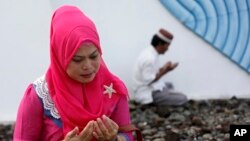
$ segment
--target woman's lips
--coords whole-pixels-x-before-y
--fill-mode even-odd
[[[81,76],[85,78],[90,78],[91,77],[93,73],[89,73],[87,74],[82,74]]]

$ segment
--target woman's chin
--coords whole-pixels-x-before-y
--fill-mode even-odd
[[[93,76],[91,77],[85,78],[81,78],[79,81],[82,83],[87,83],[91,82],[94,78]]]

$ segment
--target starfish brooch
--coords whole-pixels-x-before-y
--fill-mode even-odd
[[[116,94],[116,92],[113,88],[113,83],[111,83],[110,86],[104,85],[105,91],[102,93],[106,94],[110,95],[109,96],[110,99],[115,92]]]

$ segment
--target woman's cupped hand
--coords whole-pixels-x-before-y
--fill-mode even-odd
[[[101,117],[96,119],[96,121],[89,121],[88,123],[83,130],[79,133],[79,128],[77,127],[67,133],[64,140],[62,141],[89,141],[93,138],[94,138],[99,141],[116,141],[117,137],[118,130],[119,126],[111,119],[108,117],[104,115]]]

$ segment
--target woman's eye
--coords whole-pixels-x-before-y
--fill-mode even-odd
[[[95,59],[96,59],[98,55],[92,55],[94,56],[90,56],[90,59],[94,60]]]
[[[78,63],[82,61],[83,60],[79,59],[73,58],[72,61]]]

